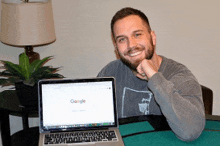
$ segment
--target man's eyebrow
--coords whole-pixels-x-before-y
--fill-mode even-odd
[[[120,36],[116,36],[115,40],[118,40],[116,39],[123,37],[127,37],[124,35],[118,35]]]
[[[120,36],[116,36],[115,39],[116,40],[121,37],[125,37],[128,38],[124,35],[118,35]],[[133,33],[142,32],[144,31],[140,29],[138,30],[133,31]]]
[[[140,32],[143,32],[143,30],[139,29],[141,30],[136,30],[132,33]]]

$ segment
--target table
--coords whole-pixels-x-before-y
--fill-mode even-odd
[[[120,124],[119,129],[122,135],[125,145],[128,146],[154,145],[174,145],[178,144],[181,146],[201,145],[200,146],[209,144],[213,146],[215,145],[219,145],[220,141],[220,116],[214,116],[206,115],[207,121],[205,129],[200,137],[196,140],[192,142],[184,142],[178,139],[170,129],[164,117],[160,116],[142,116],[129,118],[119,119]],[[14,90],[6,90],[0,93],[0,112],[1,130],[3,142],[3,146],[8,146],[12,140],[12,145],[26,146],[24,145],[33,146],[38,146],[39,127],[28,128],[27,114],[32,117],[36,117],[36,110],[30,109],[25,108],[20,106],[20,103],[18,99]],[[16,133],[10,136],[9,114],[23,117],[24,130]],[[22,144],[17,143],[21,142]]]
[[[10,145],[11,138],[10,129],[9,115],[19,116],[22,117],[23,127],[24,129],[28,129],[29,128],[28,123],[28,117],[38,117],[38,109],[34,108],[26,108],[22,106],[21,105],[16,94],[16,91],[14,90],[6,90],[0,93],[0,115],[1,133],[3,146],[6,145]]]
[[[216,146],[220,144],[220,117],[214,116],[208,116],[206,123],[205,129],[197,140],[190,142],[186,142],[179,140],[171,130],[163,130],[155,129],[150,123],[145,121],[139,122],[129,123],[131,124],[120,125],[119,129],[121,133],[125,146],[144,146],[148,145],[157,146],[162,146],[166,145],[173,146],[205,146],[209,145]]]
[[[120,124],[119,129],[123,139],[125,146],[144,146],[148,145],[157,146],[165,145],[174,146],[178,145],[179,146],[205,146],[210,145],[214,146],[219,145],[220,141],[220,117],[219,117],[211,116],[207,119],[206,124],[205,130],[203,131],[201,136],[196,140],[191,142],[185,142],[178,139],[175,135],[170,129],[164,121],[165,118],[161,116],[146,116],[144,117],[134,117],[123,119],[119,119]],[[39,134],[39,127],[34,127],[14,134],[20,134],[20,137],[17,137],[17,139],[13,139],[13,137],[12,136],[13,141],[14,141],[13,146],[19,145],[26,146],[26,145],[31,146],[38,146]],[[214,120],[210,118],[214,117],[215,120]],[[18,144],[18,140],[21,144]],[[24,140],[21,142],[21,140],[21,139]],[[160,124],[162,125],[157,125]]]

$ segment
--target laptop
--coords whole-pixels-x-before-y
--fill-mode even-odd
[[[124,146],[123,141],[118,129],[118,122],[116,106],[115,87],[115,79],[111,77],[105,78],[98,78],[76,79],[56,79],[42,80],[38,82],[39,106],[39,129],[40,133],[39,138],[39,146],[89,146]]]

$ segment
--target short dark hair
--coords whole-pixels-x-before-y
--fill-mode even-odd
[[[148,26],[148,30],[151,31],[151,30],[148,18],[147,17],[144,13],[139,10],[129,7],[126,7],[122,9],[117,12],[116,13],[113,17],[111,21],[111,31],[114,38],[114,32],[113,28],[115,23],[116,23],[117,20],[124,18],[131,15],[136,15],[140,17]]]

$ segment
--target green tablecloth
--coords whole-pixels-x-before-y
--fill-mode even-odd
[[[139,122],[137,123],[133,123],[124,125],[120,125],[119,130],[122,136],[128,135],[129,134],[141,132],[146,131],[150,131],[155,129],[147,122]]]
[[[205,129],[197,140],[190,142],[185,142],[178,139],[172,131],[154,131],[154,128],[147,122],[141,122],[128,124],[124,125],[120,125],[119,129],[123,138],[123,139],[125,146],[176,146],[209,146],[207,145],[214,146],[219,146],[220,144],[220,122],[218,121],[208,121],[207,120]],[[150,131],[146,133],[140,133],[136,135],[128,135],[134,133],[142,132],[144,131]]]
[[[206,123],[205,130],[216,130],[220,130],[220,121],[211,121],[207,120]],[[220,138],[219,137],[219,139],[220,139]],[[219,144],[220,146],[220,143]],[[220,132],[220,131],[219,131],[219,132]]]
[[[200,137],[196,140],[192,142],[185,142],[178,139],[172,131],[162,131],[158,132],[154,132],[136,135],[134,136],[123,138],[125,146],[209,146],[207,145],[214,146],[219,146],[220,144],[220,132],[218,131],[204,131]]]

